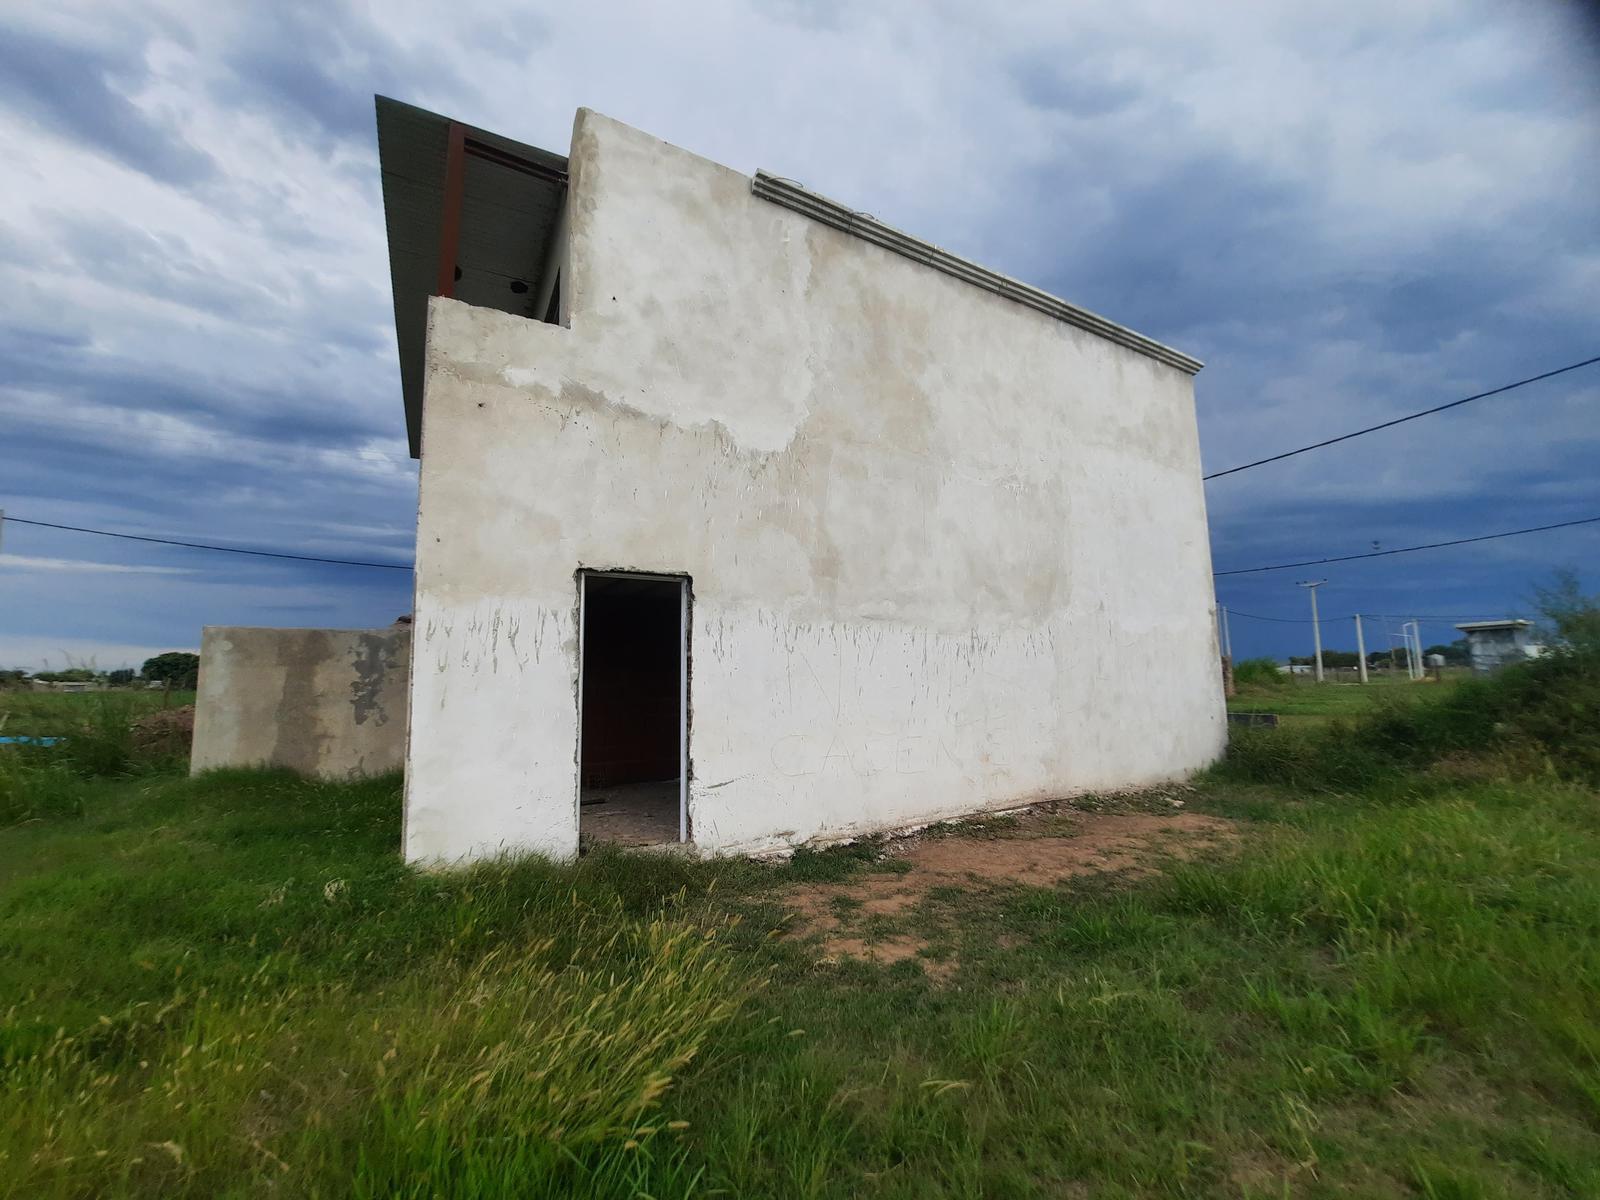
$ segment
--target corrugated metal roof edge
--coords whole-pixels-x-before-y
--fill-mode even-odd
[[[420,458],[423,341],[425,337],[426,301],[430,290],[405,291],[397,267],[402,256],[416,257],[424,246],[432,248],[432,257],[436,259],[439,230],[436,216],[416,228],[414,237],[395,240],[396,231],[410,216],[395,205],[399,190],[443,192],[442,159],[437,181],[403,170],[395,155],[408,162],[403,145],[407,120],[427,129],[443,140],[452,124],[460,124],[466,137],[506,154],[527,159],[564,178],[569,166],[568,157],[482,129],[395,98],[374,93],[375,127],[384,210],[385,236],[388,259],[409,451],[412,458]],[[407,317],[407,300],[422,301],[421,323]],[[419,249],[406,250],[407,243]]]
[[[753,194],[890,251],[1092,333],[1192,375],[1202,369],[1204,363],[1181,352],[1027,284],[971,262],[812,191],[795,182],[758,170],[752,180]]]
[[[525,158],[565,175],[568,167],[568,157],[453,118],[376,92],[374,98],[380,128],[384,125],[389,114],[406,115],[444,128],[458,123],[468,137],[510,154]]]

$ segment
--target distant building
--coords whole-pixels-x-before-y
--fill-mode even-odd
[[[1543,652],[1543,646],[1535,641],[1532,622],[1524,619],[1507,619],[1461,623],[1454,626],[1466,636],[1470,662],[1474,672],[1487,673],[1509,664],[1537,657]]]

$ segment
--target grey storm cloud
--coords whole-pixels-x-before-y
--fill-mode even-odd
[[[178,130],[150,118],[128,99],[148,75],[135,46],[120,57],[84,46],[68,44],[23,28],[9,27],[0,36],[0,101],[75,143],[104,154],[156,180],[184,186],[210,178],[216,168],[212,159]]]
[[[1305,209],[1305,184],[1274,178],[1224,153],[1213,150],[1169,165],[1158,178],[1118,189],[1110,214],[1085,229],[1066,205],[1051,205],[1050,196],[1072,196],[1071,184],[1052,167],[1036,171],[1030,191],[1045,245],[1060,248],[1061,262],[1053,268],[1053,283],[1084,297],[1084,302],[1121,315],[1116,319],[1179,341],[1217,320],[1262,320],[1281,310],[1281,291],[1296,284],[1282,257],[1285,245],[1292,240]]]
[[[227,70],[215,80],[210,91],[217,102],[264,106],[289,124],[310,124],[332,139],[354,141],[371,139],[373,128],[373,93],[415,93],[419,84],[431,91],[461,92],[467,89],[453,62],[430,43],[411,48],[386,33],[386,25],[350,7],[320,3],[281,3],[254,9],[226,60]]]
[[[308,448],[324,447],[384,436],[387,431],[379,423],[360,420],[360,414],[317,395],[301,395],[261,386],[245,378],[211,379],[157,368],[137,360],[99,355],[85,336],[28,329],[0,329],[0,362],[6,363],[8,387],[44,390],[64,399],[76,399],[105,410],[122,409],[139,415],[163,415],[206,420],[217,432]]]
[[[1051,57],[1025,56],[1011,64],[1011,76],[1020,95],[1030,104],[1084,118],[1105,117],[1126,109],[1140,98],[1141,90],[1130,81],[1110,79],[1083,71],[1081,58],[1064,69],[1060,62]]]

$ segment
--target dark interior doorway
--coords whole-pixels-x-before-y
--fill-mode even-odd
[[[580,772],[580,840],[645,845],[679,841],[684,830],[682,775],[685,761],[684,688],[686,580],[676,577],[586,572],[581,575],[583,613]]]

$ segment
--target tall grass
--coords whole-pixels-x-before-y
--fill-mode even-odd
[[[179,767],[187,760],[186,746],[170,738],[164,747],[138,745],[134,723],[141,715],[155,710],[154,698],[136,693],[104,693],[58,695],[17,693],[0,696],[0,728],[8,734],[58,739],[53,745],[0,745],[0,827],[32,819],[81,815],[89,792],[86,781],[115,778]]]
[[[1255,658],[1239,661],[1234,667],[1234,680],[1237,686],[1258,689],[1275,690],[1287,687],[1291,681],[1287,675],[1279,670],[1277,662],[1270,658]]]
[[[79,815],[83,812],[84,792],[81,778],[64,762],[46,758],[29,749],[0,746],[0,828],[30,819]]]
[[[86,693],[38,692],[0,689],[0,720],[5,720],[6,732],[14,734],[57,734],[82,722],[86,711],[107,700],[124,707],[135,717],[163,709],[192,705],[195,701],[194,691],[166,693],[142,690],[114,690]]]
[[[128,772],[135,764],[133,724],[136,708],[130,698],[110,693],[89,696],[90,702],[65,729],[56,754],[78,774],[86,777],[119,775]]]
[[[297,1195],[498,1197],[513,1194],[628,1194],[644,1160],[670,1164],[683,1123],[671,1111],[672,1083],[745,1001],[756,981],[736,968],[718,940],[719,929],[658,915],[628,921],[618,909],[553,911],[562,936],[507,942],[462,970],[438,959],[375,993],[336,979],[307,986],[281,983],[271,962],[229,985],[181,993],[159,1006],[135,1004],[0,1059],[0,1087],[10,1099],[0,1136],[0,1176],[16,1195],[143,1194],[212,1196],[258,1186]]]

